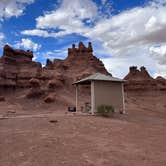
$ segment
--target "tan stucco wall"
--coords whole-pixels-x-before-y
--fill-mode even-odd
[[[116,111],[120,111],[118,110],[123,109],[123,94],[122,89],[123,91],[122,84],[121,82],[116,82],[100,81],[95,81],[94,84],[94,95],[95,109],[97,109],[97,105],[98,106],[102,104],[104,104],[113,105]]]

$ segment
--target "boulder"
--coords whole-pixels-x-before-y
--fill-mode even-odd
[[[47,103],[51,103],[55,101],[55,95],[54,94],[50,94],[48,95],[44,98],[44,102]]]
[[[48,89],[52,90],[63,86],[63,82],[60,80],[50,80],[48,83]]]
[[[37,79],[33,78],[29,80],[29,82],[31,87],[28,92],[26,96],[28,98],[32,98],[39,97],[44,94],[44,92],[41,88],[40,85],[40,81]]]
[[[27,98],[37,98],[44,94],[44,91],[39,88],[30,88],[27,94],[26,95]]]
[[[5,101],[5,97],[4,96],[0,96],[0,102],[1,102]]]
[[[35,88],[40,87],[40,81],[38,79],[34,78],[33,78],[29,80],[29,82],[32,88],[33,87]]]

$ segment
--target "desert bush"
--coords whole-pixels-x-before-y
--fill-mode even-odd
[[[101,116],[108,117],[112,117],[115,111],[114,107],[112,105],[108,105],[102,104],[103,105],[99,105],[97,108],[97,114]]]

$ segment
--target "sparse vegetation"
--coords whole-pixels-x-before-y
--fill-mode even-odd
[[[108,117],[112,117],[115,111],[114,107],[112,105],[108,105],[102,104],[103,105],[99,105],[97,108],[97,114],[101,116]]]

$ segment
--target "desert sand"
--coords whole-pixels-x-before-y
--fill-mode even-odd
[[[126,110],[127,114],[122,115],[118,113],[112,118],[105,118],[96,116],[66,114],[65,109],[61,110],[53,111],[45,108],[28,111],[19,103],[10,103],[6,101],[0,106],[0,150],[0,166],[57,166],[65,165],[68,166],[73,166],[77,165],[82,166],[103,166],[127,166],[131,165],[136,166],[166,166],[166,148],[165,144],[166,136],[166,111],[165,113],[166,105],[164,101],[165,94],[157,98],[151,95],[151,97],[138,95],[136,99],[133,94],[129,94],[130,97],[126,97]],[[149,106],[153,103],[157,103],[157,99],[161,104]],[[141,105],[142,101],[144,101],[144,105]],[[8,104],[8,108],[4,105]]]

